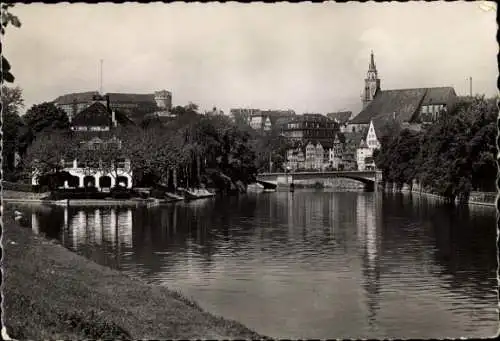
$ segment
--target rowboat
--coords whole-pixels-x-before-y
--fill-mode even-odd
[[[205,189],[184,189],[184,196],[186,200],[192,200],[204,198],[214,197],[215,195],[216,194]]]

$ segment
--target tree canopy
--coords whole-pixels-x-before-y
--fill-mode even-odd
[[[450,112],[444,115],[424,132],[413,132],[406,130],[382,143],[382,148],[376,155],[377,166],[382,170],[386,181],[395,183],[400,186],[407,184],[411,185],[413,180],[417,180],[421,185],[438,194],[450,198],[454,198],[461,195],[466,195],[474,190],[494,191],[497,172],[496,157],[496,140],[497,130],[496,123],[497,113],[496,100],[477,97],[471,102],[461,102]]]
[[[15,168],[15,152],[24,152],[26,145],[26,140],[25,140],[27,128],[19,114],[22,107],[24,107],[24,101],[22,95],[22,91],[19,87],[11,88],[3,85],[1,89],[2,113],[2,118],[3,122],[2,127],[2,151],[4,160],[2,164],[5,178],[9,178],[13,175]]]
[[[50,102],[45,102],[43,103],[32,106],[23,117],[26,124],[34,135],[36,135],[42,132],[65,131],[69,130],[70,124],[68,117],[65,111],[55,106],[55,104]]]
[[[1,26],[0,30],[2,35],[6,34],[5,33],[5,28],[10,24],[13,26],[18,28],[21,27],[21,23],[17,16],[13,15],[9,10],[15,5],[12,3],[1,3]],[[5,82],[13,83],[15,79],[13,75],[10,70],[11,68],[10,64],[2,53],[1,61],[2,77],[2,82],[7,81]]]

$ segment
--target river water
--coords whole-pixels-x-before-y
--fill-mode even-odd
[[[262,334],[278,338],[416,338],[483,337],[496,335],[499,325],[497,289],[496,212],[494,208],[471,207],[459,209],[411,195],[313,190],[299,190],[294,193],[285,192],[250,194],[239,197],[207,199],[186,203],[182,202],[154,208],[64,207],[23,207],[35,233],[42,232],[61,241],[65,246],[102,264],[116,268],[150,282],[180,290],[210,312],[239,321]]]

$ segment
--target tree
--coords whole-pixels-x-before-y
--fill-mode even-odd
[[[15,5],[11,3],[1,3],[1,35],[5,35],[5,29],[9,24],[9,23],[18,28],[21,27],[21,23],[17,16],[14,15],[8,10]],[[2,55],[1,60],[2,78],[2,82],[5,81],[10,83],[14,82],[15,78],[10,71],[11,67],[7,59]]]
[[[24,101],[22,97],[22,91],[19,87],[11,88],[3,85],[1,89],[2,111],[2,132],[3,136],[2,141],[3,143],[2,150],[4,178],[9,178],[15,174],[13,174],[15,167],[15,152],[23,153],[26,147],[24,142],[25,130],[25,126],[22,119],[19,115],[20,110],[24,105]]]
[[[69,159],[73,160],[75,151],[78,150],[74,140],[68,132],[44,132],[36,136],[33,142],[28,148],[25,156],[22,160],[23,168],[28,177],[39,176],[50,173],[56,173],[61,171],[64,167],[61,161],[64,159]]]
[[[471,102],[458,103],[454,110],[448,113],[444,113],[436,122],[423,133],[418,134],[405,130],[394,138],[382,141],[382,147],[375,157],[377,165],[383,172],[384,179],[401,185],[405,183],[411,184],[412,179],[418,179],[421,185],[426,189],[453,200],[457,197],[465,199],[472,190],[493,190],[495,178],[497,174],[496,155],[496,126],[497,108],[495,99],[487,100],[483,97],[477,97]]]
[[[42,132],[63,131],[69,129],[70,125],[68,117],[65,111],[55,106],[55,104],[48,102],[44,102],[44,103],[32,106],[24,116],[24,120],[27,125],[35,136]]]

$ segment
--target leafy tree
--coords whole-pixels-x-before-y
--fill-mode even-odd
[[[496,155],[496,122],[497,112],[496,101],[492,99],[487,100],[483,97],[477,97],[471,102],[459,103],[453,111],[445,114],[422,134],[407,131],[403,131],[392,139],[382,141],[382,147],[375,157],[377,165],[383,172],[384,179],[395,183],[400,186],[405,183],[411,184],[413,179],[417,179],[424,188],[450,199],[458,197],[466,198],[472,190],[493,190],[495,178],[497,174]]]
[[[27,125],[35,136],[42,132],[63,131],[69,129],[70,125],[67,114],[61,109],[55,106],[55,104],[48,102],[44,102],[44,103],[32,106],[24,116],[24,120]]]
[[[29,176],[39,176],[43,174],[60,172],[64,167],[61,161],[64,159],[73,159],[77,147],[69,132],[44,132],[36,136],[33,142],[28,148],[25,156],[22,161],[24,172]]]
[[[13,175],[15,164],[15,152],[23,153],[26,147],[24,139],[26,132],[26,128],[22,119],[19,115],[20,110],[24,105],[24,101],[22,97],[22,91],[19,87],[11,88],[3,85],[1,89],[2,111],[2,140],[3,144],[2,149],[4,177],[9,178]]]
[[[10,24],[17,28],[21,27],[21,23],[17,16],[13,15],[9,10],[11,8],[15,5],[11,3],[1,3],[1,35],[5,35],[5,28]],[[2,78],[2,82],[5,81],[10,83],[14,82],[15,78],[10,71],[11,67],[7,59],[2,55],[1,60]]]

